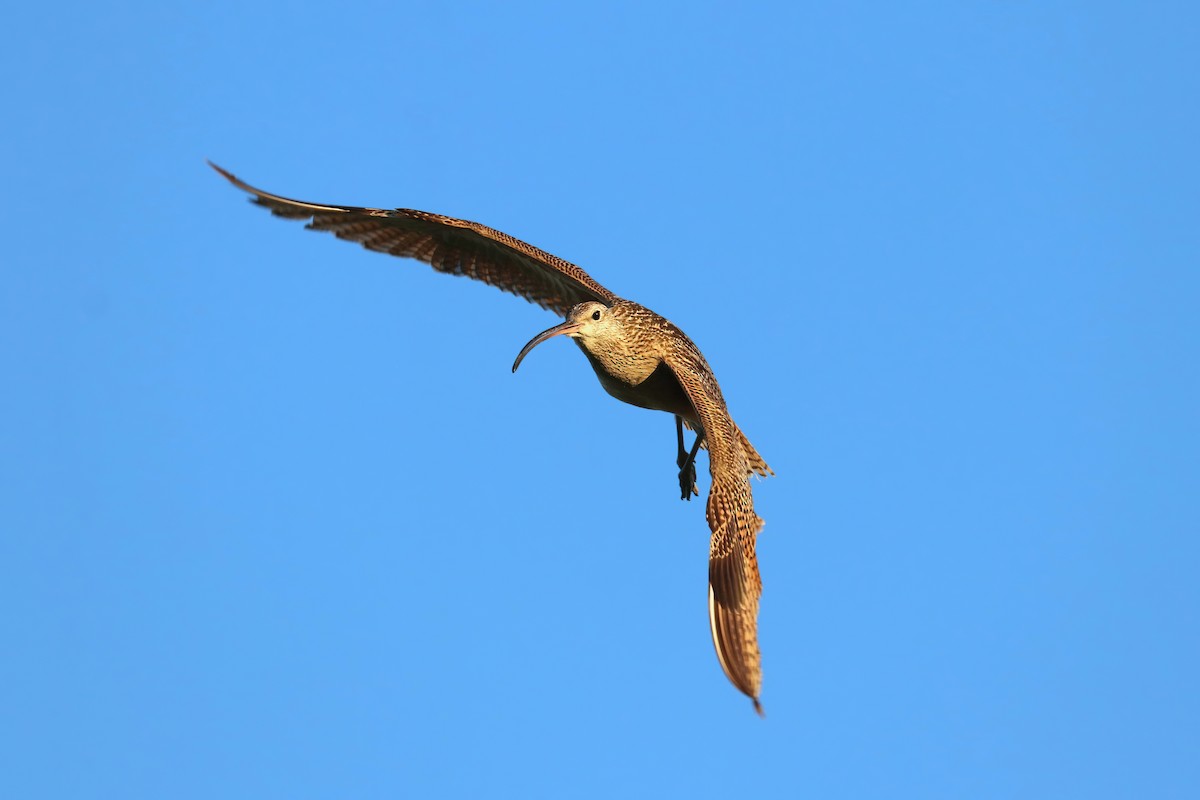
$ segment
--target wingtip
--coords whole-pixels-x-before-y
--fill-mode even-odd
[[[765,713],[763,708],[758,698],[756,697],[751,697],[754,708],[759,717],[765,719]]]
[[[206,159],[206,163],[219,174],[231,182],[235,184],[239,183],[238,179],[231,173],[208,159]]]

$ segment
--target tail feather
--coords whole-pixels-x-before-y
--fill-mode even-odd
[[[745,455],[750,472],[762,477],[772,476],[775,474],[750,442],[740,428],[735,426],[737,435]]]
[[[748,468],[747,476],[753,474],[762,477],[774,476],[775,474],[738,426],[734,423],[734,428],[740,444],[744,452]],[[695,429],[692,423],[684,419],[684,425],[689,430]],[[702,441],[701,445],[702,449],[708,449],[707,441]]]

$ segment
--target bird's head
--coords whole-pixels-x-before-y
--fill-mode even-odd
[[[596,301],[590,301],[575,305],[568,313],[566,321],[538,334],[523,347],[512,366],[514,373],[526,355],[539,344],[555,336],[566,335],[577,340],[589,350],[595,345],[600,344],[609,339],[621,337],[621,325],[610,307]]]

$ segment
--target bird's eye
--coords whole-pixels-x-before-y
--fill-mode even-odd
[[[598,310],[592,314],[592,319],[595,320],[599,320],[601,316],[601,312]]]

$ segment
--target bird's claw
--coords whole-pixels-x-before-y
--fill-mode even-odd
[[[697,473],[693,462],[685,469],[682,467],[678,475],[681,492],[681,499],[690,501],[693,495],[699,495],[698,489],[696,485]]]

